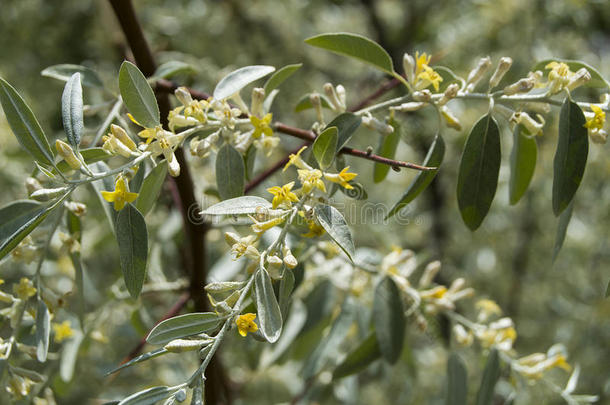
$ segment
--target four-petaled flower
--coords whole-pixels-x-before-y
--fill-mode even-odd
[[[64,340],[69,338],[73,336],[74,332],[68,320],[61,323],[53,323],[54,338],[55,342],[60,343]]]
[[[322,192],[326,192],[325,184],[322,179],[323,174],[320,170],[316,169],[309,170],[305,169],[297,169],[298,177],[302,184],[302,189],[303,193],[307,194],[315,187],[322,191]]]
[[[283,171],[287,170],[290,166],[294,165],[300,169],[304,169],[308,170],[312,169],[300,156],[303,151],[307,148],[307,146],[303,146],[296,154],[290,154],[288,163],[284,166]]]
[[[313,238],[322,236],[325,232],[325,229],[313,219],[309,219],[311,220],[307,220],[308,229],[307,233],[302,234],[303,237]]]
[[[324,177],[328,180],[332,182],[337,183],[347,189],[354,189],[348,182],[352,180],[358,175],[356,173],[352,173],[348,172],[350,166],[346,166],[339,174],[324,173]]]
[[[274,209],[281,205],[291,206],[292,202],[297,202],[298,198],[296,194],[291,191],[294,185],[294,181],[281,186],[282,187],[276,186],[267,189],[267,191],[273,195],[272,205],[273,209]]]
[[[550,93],[553,94],[557,93],[566,87],[574,74],[570,69],[568,65],[562,62],[553,61],[546,65],[544,69],[548,69],[552,70],[548,73],[548,77],[550,86]]]
[[[26,300],[36,294],[36,289],[33,285],[32,281],[27,278],[21,278],[19,283],[13,286],[13,291],[21,300]]]
[[[260,138],[261,135],[269,136],[273,136],[273,131],[270,125],[272,119],[272,115],[273,114],[269,113],[261,118],[256,117],[255,115],[250,115],[250,122],[254,127],[254,131],[252,135],[254,139]]]
[[[115,185],[115,189],[113,192],[105,191],[101,191],[101,195],[106,201],[114,203],[114,209],[118,211],[123,209],[126,203],[131,203],[137,198],[138,194],[129,191],[126,179],[122,176],[120,174],[117,178]]]
[[[239,334],[244,337],[250,332],[251,333],[258,331],[258,327],[254,320],[256,317],[256,313],[246,313],[238,316],[235,322],[237,326]]]

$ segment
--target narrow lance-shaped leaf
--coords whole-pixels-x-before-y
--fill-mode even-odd
[[[447,366],[447,379],[448,381],[445,405],[466,405],[467,395],[467,372],[462,359],[456,353],[451,353]]]
[[[310,37],[304,41],[309,45],[325,49],[338,54],[346,55],[372,65],[377,68],[391,75],[394,71],[391,57],[379,44],[363,36],[350,33],[328,33]]]
[[[136,357],[129,361],[106,373],[105,372],[105,376],[107,376],[117,372],[121,370],[131,366],[162,355],[169,353],[168,349],[160,348],[155,350],[145,353]]]
[[[406,324],[402,300],[399,289],[391,278],[386,275],[377,286],[375,290],[373,309],[373,320],[378,343],[382,354],[386,361],[393,364],[398,360],[402,351],[404,341]]]
[[[60,377],[64,382],[68,382],[73,379],[74,371],[78,357],[78,353],[82,342],[84,338],[83,332],[79,329],[74,329],[74,333],[71,339],[67,340],[63,345],[61,354],[60,369]]]
[[[184,62],[178,61],[168,61],[157,68],[154,73],[152,77],[155,78],[159,78],[168,79],[178,74],[183,73],[192,73],[196,71],[190,64]]]
[[[241,155],[232,145],[226,144],[219,150],[216,159],[216,176],[217,186],[220,197],[224,200],[237,197],[242,196],[244,192],[245,182],[245,166]]]
[[[341,114],[336,117],[327,125],[325,129],[333,127],[337,127],[338,133],[337,152],[347,143],[358,128],[362,122],[361,117],[356,115],[352,113],[347,112]]]
[[[62,95],[62,115],[63,125],[68,141],[74,149],[78,149],[84,127],[83,112],[83,102],[81,81],[80,77],[80,73],[76,72],[67,82]]]
[[[410,184],[407,190],[400,199],[390,210],[386,217],[386,219],[391,217],[416,198],[421,192],[425,190],[435,177],[439,169],[435,170],[423,171],[418,172],[416,176]],[[438,134],[430,147],[423,163],[423,166],[432,167],[439,167],[443,161],[445,150],[445,144],[443,139],[440,134]]]
[[[476,405],[492,405],[493,396],[495,387],[500,375],[500,364],[498,352],[496,349],[492,349],[489,354],[483,374],[481,383],[476,400]]]
[[[351,232],[344,218],[336,208],[325,204],[318,204],[314,209],[315,216],[320,224],[328,234],[346,254],[351,261],[356,250],[355,249]]]
[[[200,313],[192,313],[176,316],[165,320],[156,325],[150,332],[146,339],[148,343],[156,345],[166,344],[172,340],[186,337],[213,330],[217,328],[221,319],[216,313],[208,312],[202,312]]]
[[[377,155],[391,159],[393,160],[401,137],[401,126],[393,117],[388,124],[394,128],[394,132],[390,134],[381,137],[377,153]],[[391,166],[380,163],[375,163],[374,168],[374,182],[378,183],[384,180],[389,172]]]
[[[473,231],[479,227],[490,209],[496,191],[501,159],[500,138],[499,129],[494,118],[488,114],[480,119],[474,126],[467,139],[461,160],[458,176],[457,195],[458,203],[462,218],[467,226]]]
[[[381,353],[375,332],[373,330],[365,340],[360,343],[354,350],[352,350],[333,372],[333,379],[338,379],[360,372],[373,362],[381,357]]]
[[[265,82],[264,87],[265,95],[268,96],[271,92],[273,90],[280,86],[283,82],[291,76],[302,66],[302,62],[298,64],[293,64],[287,65],[283,67],[277,71]]]
[[[91,69],[84,66],[71,64],[60,64],[47,67],[41,73],[42,76],[48,77],[67,82],[75,73],[80,73],[82,84],[88,87],[101,88],[103,87],[103,83],[98,74]]]
[[[47,138],[32,111],[23,99],[13,87],[7,82],[0,77],[0,101],[10,128],[23,148],[35,158],[39,162],[49,166],[54,165],[54,155],[48,142]]]
[[[47,358],[49,344],[50,328],[50,314],[46,305],[42,299],[38,299],[36,314],[36,324],[37,360],[40,362],[45,362]]]
[[[276,342],[280,338],[282,327],[282,317],[280,308],[275,295],[269,274],[264,268],[260,268],[256,273],[255,278],[255,286],[256,304],[261,332],[270,343]]]
[[[568,98],[565,99],[560,112],[558,141],[554,161],[554,170],[552,198],[553,211],[557,217],[566,209],[573,198],[579,186],[584,174],[588,153],[588,137],[587,130],[584,126],[586,122],[585,116],[579,106]]]
[[[204,215],[239,215],[254,214],[258,211],[264,209],[271,209],[272,205],[271,203],[263,198],[256,196],[242,196],[222,201],[200,212]]]
[[[329,127],[317,136],[312,147],[314,155],[321,169],[325,170],[331,165],[337,151],[338,133],[337,127]]]
[[[160,125],[160,114],[154,93],[147,80],[137,67],[130,62],[126,61],[121,66],[119,73],[119,87],[122,99],[127,108],[134,118],[143,126],[148,128],[152,128]]]
[[[240,68],[230,73],[219,82],[214,90],[213,95],[214,99],[219,100],[223,100],[237,93],[247,85],[275,71],[274,66],[254,65]]]
[[[119,247],[119,251],[120,261],[125,283],[128,291],[133,298],[138,298],[143,285],[146,273],[146,267],[148,251],[148,235],[145,221],[141,213],[132,204],[127,204],[118,214],[116,221],[116,236]]]
[[[533,176],[537,158],[537,144],[534,136],[528,136],[521,125],[516,125],[513,134],[513,148],[511,153],[510,166],[509,197],[511,206],[516,204],[525,193],[530,183]]]
[[[565,240],[566,235],[569,224],[570,223],[573,211],[574,200],[572,200],[568,206],[561,214],[559,217],[554,245],[552,262],[556,260]]]
[[[151,171],[144,180],[140,189],[138,197],[135,203],[137,208],[144,216],[151,210],[161,191],[167,172],[167,161],[164,160],[154,168]]]
[[[149,388],[134,394],[120,401],[118,405],[151,405],[155,404],[160,401],[167,398],[175,392],[176,390],[166,386],[160,386],[156,387]]]

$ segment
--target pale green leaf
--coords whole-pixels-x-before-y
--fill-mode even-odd
[[[315,216],[320,224],[328,234],[347,255],[351,261],[352,260],[355,250],[351,232],[344,218],[338,210],[330,205],[322,204],[318,204],[314,209]]]
[[[402,351],[405,335],[405,330],[406,322],[404,314],[404,310],[400,291],[390,276],[386,276],[380,282],[375,289],[373,308],[373,321],[380,350],[385,360],[392,364],[396,363],[399,358]]]
[[[493,396],[495,387],[500,375],[500,362],[498,352],[496,349],[492,349],[489,354],[482,378],[481,383],[476,400],[476,405],[493,405]]]
[[[102,88],[103,84],[100,78],[96,72],[89,68],[81,65],[65,64],[60,64],[47,67],[41,73],[42,76],[48,77],[67,82],[75,73],[80,73],[82,83],[84,86],[91,87]]]
[[[302,66],[302,62],[298,64],[293,64],[287,65],[278,70],[265,82],[264,87],[265,95],[268,96],[271,92],[273,90],[280,86],[283,82],[296,72]]]
[[[167,161],[164,160],[149,172],[142,184],[137,200],[135,201],[136,207],[141,213],[144,216],[150,211],[158,198],[162,188],[167,172]]]
[[[50,329],[51,325],[50,320],[50,313],[44,301],[39,298],[37,303],[36,316],[36,332],[37,360],[43,363],[46,361],[48,352],[49,344]]]
[[[169,79],[174,76],[178,74],[185,73],[193,73],[196,71],[194,67],[187,63],[179,61],[169,61],[162,64],[157,68],[151,78],[156,78]]]
[[[585,170],[588,153],[588,135],[587,130],[584,126],[586,121],[584,114],[577,104],[566,98],[560,111],[558,143],[554,159],[554,171],[552,195],[553,210],[556,216],[566,209],[572,200],[581,182]]]
[[[216,159],[216,181],[219,194],[222,200],[243,196],[245,184],[245,167],[243,159],[241,155],[234,147],[229,144],[225,144],[218,152]]]
[[[221,319],[216,313],[208,312],[202,312],[198,313],[192,313],[176,316],[165,320],[156,325],[150,332],[146,339],[148,343],[155,345],[163,345],[173,340],[190,336],[205,332],[211,331],[217,328]]]
[[[202,211],[201,214],[206,215],[239,215],[254,214],[262,210],[270,210],[272,206],[270,202],[260,197],[254,196],[242,196],[222,201]]]
[[[333,127],[337,127],[338,133],[337,152],[343,147],[344,147],[361,124],[361,117],[349,112],[346,112],[341,114],[336,117],[327,125],[325,129]]]
[[[284,266],[284,268],[281,281],[280,280],[279,295],[279,304],[281,313],[284,319],[285,318],[290,300],[291,294],[293,290],[295,283],[295,277],[292,269],[287,268],[289,267]]]
[[[160,114],[156,99],[153,91],[145,77],[135,65],[128,61],[124,61],[121,66],[119,73],[119,87],[122,99],[128,110],[139,124],[147,128],[152,128],[160,125]]]
[[[84,338],[84,336],[81,330],[73,328],[73,336],[63,344],[62,348],[60,366],[60,377],[65,382],[72,380],[78,357],[78,353],[82,342]]]
[[[456,353],[451,353],[447,366],[447,377],[448,381],[445,405],[466,405],[467,395],[467,372],[464,364],[461,358]]]
[[[132,297],[137,299],[142,288],[146,274],[146,268],[148,252],[148,234],[145,221],[141,213],[131,204],[126,204],[124,208],[118,213],[116,220],[116,236],[119,247],[119,253],[120,261],[126,287]]]
[[[328,33],[311,37],[305,40],[307,44],[334,52],[338,54],[346,55],[372,65],[377,68],[391,75],[394,71],[391,57],[379,44],[361,35],[349,33]]]
[[[67,81],[62,94],[61,103],[63,125],[69,144],[76,150],[78,150],[84,128],[82,87],[81,84],[80,73],[77,72]]]
[[[136,357],[114,369],[110,371],[105,374],[107,376],[111,374],[115,373],[123,369],[131,366],[162,355],[169,353],[167,349],[163,348],[160,348],[143,354]]]
[[[513,148],[511,153],[510,164],[509,197],[510,203],[512,205],[516,204],[525,193],[531,182],[535,169],[537,157],[537,144],[535,138],[526,134],[521,125],[516,125],[513,134]]]
[[[495,120],[491,115],[485,115],[474,126],[469,135],[462,155],[458,175],[457,195],[458,203],[462,218],[467,226],[473,231],[479,227],[490,209],[496,191],[501,159],[500,138],[499,129]]]
[[[134,394],[120,401],[118,405],[151,405],[155,404],[160,401],[167,398],[173,394],[176,390],[172,388],[165,386],[158,386],[156,387],[149,388]]]
[[[219,82],[214,90],[213,95],[214,99],[219,100],[223,100],[237,93],[247,85],[275,71],[274,66],[254,65],[240,68],[230,73]]]
[[[256,304],[261,333],[271,343],[276,342],[280,337],[282,329],[282,317],[280,308],[275,295],[269,274],[264,268],[259,268],[255,275],[255,288]]]
[[[388,122],[394,129],[393,133],[380,137],[379,146],[377,150],[377,155],[394,160],[395,155],[401,136],[401,125],[393,118]],[[376,162],[374,166],[374,182],[378,183],[384,180],[389,172],[391,166]]]
[[[312,147],[313,153],[320,167],[320,169],[325,170],[331,165],[337,151],[338,133],[337,127],[332,126],[326,129],[316,137]]]

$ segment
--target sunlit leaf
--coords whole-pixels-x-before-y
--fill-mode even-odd
[[[338,133],[337,127],[329,127],[317,136],[312,147],[313,153],[321,169],[325,170],[331,165],[337,151]]]
[[[214,90],[213,95],[214,99],[219,100],[223,100],[237,93],[249,84],[275,71],[274,66],[254,65],[240,68],[230,73],[219,82]]]
[[[176,390],[166,386],[160,386],[156,387],[149,388],[134,394],[120,401],[118,405],[151,405],[155,404],[160,401],[167,398],[175,392]]]
[[[120,261],[126,287],[132,297],[137,299],[142,288],[146,274],[146,268],[148,252],[148,234],[145,221],[141,213],[132,204],[127,204],[118,214],[116,221],[116,236],[119,247],[119,253]]]
[[[50,325],[50,313],[43,299],[38,299],[36,313],[36,332],[37,360],[44,363],[46,361],[49,347]]]
[[[344,218],[338,210],[332,206],[324,204],[319,204],[315,206],[314,211],[316,217],[318,221],[328,234],[347,255],[352,260],[355,250],[351,232]]]
[[[114,369],[106,373],[106,376],[117,372],[123,369],[150,359],[169,353],[167,349],[163,348],[160,348],[143,354],[136,357]]]
[[[271,92],[273,90],[280,86],[283,82],[296,72],[302,66],[302,62],[298,64],[293,64],[287,65],[276,71],[266,82],[264,86],[265,95],[268,96]]]
[[[66,82],[76,73],[80,74],[82,83],[84,86],[102,88],[103,84],[98,74],[91,69],[84,66],[71,64],[59,64],[45,68],[41,73],[42,76],[49,77]]]
[[[257,211],[271,209],[272,205],[271,203],[263,198],[256,196],[242,196],[222,201],[200,212],[204,215],[236,215],[255,214]]]
[[[78,149],[80,144],[81,139],[84,128],[82,87],[81,84],[80,73],[75,73],[66,83],[62,96],[62,114],[63,126],[69,143],[74,149]]]
[[[227,143],[219,150],[216,159],[216,181],[219,194],[222,200],[243,196],[245,184],[245,167],[243,159],[241,155],[234,147]]]
[[[256,304],[261,333],[270,343],[274,343],[279,339],[282,329],[282,317],[280,308],[275,295],[269,274],[264,268],[260,268],[256,273],[255,278],[255,288]]]
[[[143,126],[148,128],[152,128],[160,125],[160,114],[154,93],[147,80],[137,67],[130,62],[124,61],[121,66],[119,73],[119,87],[122,99],[125,105],[134,118]]]
[[[144,216],[150,211],[158,198],[167,174],[167,161],[165,159],[149,172],[142,184],[137,200],[135,201],[136,207],[141,213]],[[143,168],[139,169],[143,171]]]
[[[148,343],[155,345],[163,345],[173,340],[190,336],[205,332],[211,331],[217,328],[221,319],[216,313],[208,312],[203,312],[199,313],[192,313],[176,316],[165,320],[156,325],[150,332],[146,339]]]

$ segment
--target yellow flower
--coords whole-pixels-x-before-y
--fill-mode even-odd
[[[138,133],[138,137],[145,138],[147,144],[151,142],[152,140],[156,138],[157,134],[157,132],[164,132],[163,128],[159,125],[153,128],[149,128],[143,127],[145,126],[141,124],[129,113],[128,112],[128,116],[132,122],[139,126],[144,128],[145,129],[141,131]]]
[[[137,193],[129,192],[126,180],[122,176],[118,176],[115,185],[115,191],[111,192],[107,191],[101,191],[102,196],[106,201],[114,203],[114,209],[118,211],[123,209],[126,203],[134,202],[138,195]]]
[[[307,170],[312,169],[300,156],[303,151],[307,148],[307,146],[303,146],[296,154],[290,154],[288,163],[284,166],[283,171],[288,170],[286,169],[293,165],[301,169],[305,169]]]
[[[281,187],[277,186],[271,187],[266,190],[274,196],[272,203],[273,210],[274,209],[281,205],[286,205],[290,207],[292,202],[297,202],[299,197],[291,191],[294,185],[294,182],[290,182]]]
[[[605,121],[605,112],[598,106],[592,104],[590,107],[594,114],[591,118],[587,119],[587,120],[584,126],[589,129],[593,131],[598,131],[602,129],[604,125]]]
[[[256,332],[258,329],[258,327],[254,320],[256,318],[256,314],[252,313],[246,313],[238,316],[235,322],[238,328],[239,334],[244,337],[247,336],[247,332]]]
[[[417,77],[420,73],[424,71],[424,70],[429,64],[432,56],[428,56],[425,52],[420,55],[419,52],[416,52],[416,61],[415,76]]]
[[[254,115],[250,115],[250,121],[254,128],[253,138],[257,139],[263,134],[266,136],[273,136],[273,131],[270,125],[272,119],[272,115],[273,114],[269,113],[262,117],[264,118],[259,118]]]
[[[354,189],[348,182],[354,179],[357,175],[356,173],[352,173],[348,172],[350,166],[346,166],[339,174],[324,173],[324,177],[328,180],[335,183],[339,184],[347,189]]]
[[[20,299],[25,300],[35,295],[37,290],[33,285],[32,281],[27,278],[21,278],[19,283],[13,286],[13,291]]]
[[[568,65],[562,62],[557,62],[553,61],[546,65],[544,69],[548,69],[552,70],[548,73],[548,77],[550,88],[550,93],[553,94],[557,93],[566,87],[574,74],[570,69]]]
[[[278,217],[262,222],[257,220],[257,219],[250,215],[250,217],[254,223],[251,227],[253,231],[259,235],[272,228],[275,226],[279,225],[285,221],[285,217]]]
[[[416,88],[422,89],[428,87],[431,83],[436,91],[439,91],[439,86],[443,79],[440,75],[431,68],[425,64],[424,71],[416,76],[417,82]]]
[[[438,299],[443,298],[447,292],[447,288],[444,286],[438,286],[431,289],[420,292],[420,297],[423,299]]]
[[[64,340],[69,338],[73,336],[74,332],[71,327],[70,322],[67,320],[61,323],[55,323],[52,325],[54,333],[54,338],[55,342],[60,343]]]
[[[479,310],[478,319],[479,322],[487,320],[490,316],[495,315],[501,315],[502,311],[498,304],[492,300],[486,299],[480,299],[474,306]]]
[[[302,236],[310,238],[318,237],[322,236],[325,232],[324,228],[320,225],[314,220],[307,220],[308,227],[309,231],[306,233],[302,234]]]
[[[322,191],[322,192],[326,192],[325,185],[321,178],[323,174],[320,170],[316,169],[309,170],[303,169],[297,170],[299,179],[302,183],[302,187],[303,193],[307,194],[315,187]]]

